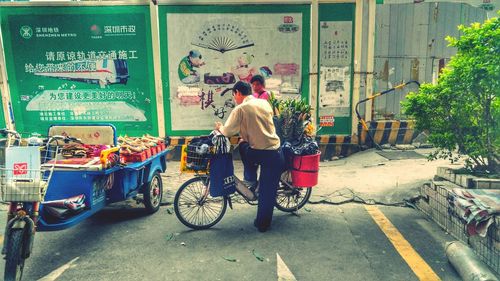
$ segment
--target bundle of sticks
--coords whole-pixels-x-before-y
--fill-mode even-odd
[[[149,135],[145,135],[141,137],[133,137],[123,136],[125,137],[119,136],[118,140],[120,147],[120,153],[125,154],[130,154],[139,153],[150,148],[158,145],[159,143],[165,140],[161,138]]]

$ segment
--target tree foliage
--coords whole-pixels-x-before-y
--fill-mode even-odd
[[[430,157],[456,160],[461,157],[466,156],[466,166],[477,171],[487,171],[491,173],[499,173],[500,164],[500,136],[499,132],[500,112],[500,22],[498,17],[487,20],[482,24],[474,23],[469,26],[458,26],[462,34],[459,38],[447,37],[450,46],[457,48],[457,53],[443,70],[436,85],[424,84],[418,93],[410,93],[403,105],[404,111],[416,119],[418,129],[430,131],[429,141],[439,149]]]

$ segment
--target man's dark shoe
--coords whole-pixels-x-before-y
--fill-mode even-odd
[[[250,189],[251,183],[250,183],[246,181],[238,180],[240,179],[236,178],[236,188],[241,195],[243,195],[244,198],[249,201],[253,201],[257,200],[257,198],[254,193]]]
[[[258,181],[249,181],[243,180],[242,182],[244,186],[248,188],[252,193],[254,196],[254,200],[257,200],[258,198]]]
[[[267,232],[265,231],[269,230],[270,227],[263,227],[258,225],[256,220],[254,220],[254,225],[258,230],[260,232]]]
[[[249,188],[258,200],[259,184],[259,182],[258,181],[256,182],[249,187]]]

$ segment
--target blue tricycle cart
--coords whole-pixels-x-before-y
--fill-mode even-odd
[[[16,192],[21,194],[6,200],[6,188],[2,189],[5,201],[10,202],[3,251],[6,260],[4,280],[20,280],[22,273],[25,259],[29,257],[33,244],[35,231],[52,231],[65,229],[73,226],[103,209],[109,204],[134,198],[143,202],[148,213],[154,213],[159,210],[163,192],[161,174],[166,171],[166,156],[168,152],[163,145],[145,157],[140,158],[140,162],[125,163],[116,160],[120,158],[115,127],[106,123],[102,125],[59,125],[50,127],[48,135],[49,139],[58,139],[66,140],[71,136],[85,144],[94,145],[104,145],[111,147],[100,152],[100,157],[86,163],[71,162],[61,158],[60,150],[50,151],[50,145],[46,146],[49,151],[38,151],[39,154],[51,155],[52,159],[38,167],[23,167],[32,174],[38,174],[37,178],[19,179],[12,175],[20,174],[18,170],[7,169],[7,163],[2,174],[11,173],[12,180],[7,174],[7,180],[15,182],[5,186],[17,186]],[[22,184],[24,186],[30,185],[37,195],[27,194],[18,187]],[[107,163],[111,158],[115,159],[115,163]],[[19,146],[18,149],[31,148]]]

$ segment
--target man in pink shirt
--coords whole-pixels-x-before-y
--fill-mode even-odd
[[[253,96],[257,98],[262,99],[268,100],[270,95],[265,89],[265,80],[263,76],[259,75],[256,75],[251,78],[250,82],[252,86],[253,92]]]

